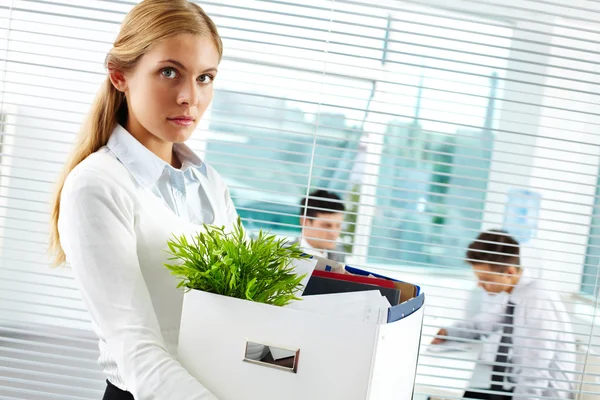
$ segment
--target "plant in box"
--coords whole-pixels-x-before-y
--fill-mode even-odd
[[[261,230],[256,238],[247,238],[240,217],[232,232],[226,232],[224,227],[204,226],[205,230],[199,233],[190,240],[184,235],[174,238],[168,242],[169,252],[172,256],[169,260],[178,262],[165,265],[174,274],[182,279],[178,286],[241,299],[279,306],[284,306],[295,300],[299,300],[296,294],[302,291],[302,281],[307,275],[295,275],[292,261],[308,257],[299,248],[298,244],[291,245],[284,239],[278,239],[273,235],[265,233]]]

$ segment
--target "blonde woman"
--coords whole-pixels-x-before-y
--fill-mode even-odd
[[[99,361],[107,376],[108,387],[103,399],[170,400],[207,400],[216,398],[185,370],[175,359],[183,296],[182,292],[175,289],[177,283],[164,266],[167,256],[164,250],[171,235],[198,231],[203,223],[231,226],[238,217],[227,190],[219,174],[202,162],[184,143],[190,136],[213,98],[213,84],[222,55],[222,43],[215,25],[199,6],[185,0],[144,0],[133,8],[124,21],[118,36],[106,59],[108,75],[97,96],[58,186],[53,208],[51,246],[56,255],[56,264],[67,262],[72,268],[99,338],[101,356]]]

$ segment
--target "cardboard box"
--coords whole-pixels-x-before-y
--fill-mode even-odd
[[[372,324],[353,322],[339,318],[282,307],[271,306],[194,290],[185,295],[179,342],[179,359],[183,366],[221,400],[407,400],[412,397],[422,327],[424,297],[414,285],[403,283],[416,296],[388,309],[388,324]],[[264,363],[246,358],[246,348],[257,344],[285,349],[296,355],[289,366]]]

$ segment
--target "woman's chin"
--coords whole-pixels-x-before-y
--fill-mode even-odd
[[[195,126],[181,127],[175,127],[171,126],[167,133],[167,140],[172,143],[181,143],[187,141],[191,136],[195,130]]]

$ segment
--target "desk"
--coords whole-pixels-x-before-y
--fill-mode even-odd
[[[467,345],[457,342],[449,342],[443,345],[447,349],[443,351],[429,351],[431,338],[438,330],[434,328],[424,327],[423,342],[421,346],[415,386],[415,400],[420,393],[425,400],[427,395],[444,396],[460,398],[467,388],[482,388],[489,387],[491,383],[492,366],[478,362],[480,353],[483,345],[477,344]],[[462,350],[451,350],[453,346]]]

